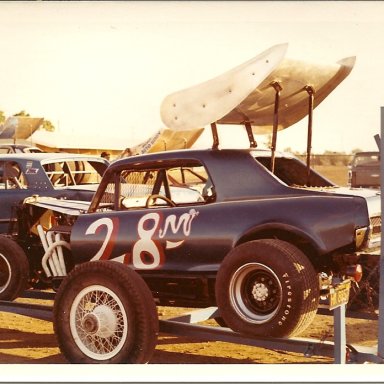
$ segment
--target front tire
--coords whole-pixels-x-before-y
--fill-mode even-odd
[[[218,272],[216,283],[216,298],[217,304],[224,321],[232,330],[256,336],[290,337],[302,332],[312,321],[317,311],[319,299],[319,285],[317,275],[313,267],[307,258],[299,249],[284,241],[272,239],[258,240],[245,243],[233,249],[225,258]]]
[[[0,300],[13,300],[20,296],[27,287],[29,276],[29,263],[26,255],[22,248],[13,240],[4,236],[0,236]]]
[[[77,266],[62,283],[57,293],[54,305],[54,329],[60,349],[70,363],[148,363],[156,346],[158,331],[158,323],[157,310],[151,292],[142,278],[134,271],[125,265],[111,261],[96,261],[85,263]]]

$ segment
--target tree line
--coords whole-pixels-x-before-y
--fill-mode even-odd
[[[55,127],[52,123],[51,121],[44,119],[42,124],[40,128],[49,131],[55,131]],[[31,117],[30,114],[23,110],[11,116],[18,116],[27,117]],[[0,124],[3,124],[6,120],[7,118],[4,112],[2,111],[0,111]]]

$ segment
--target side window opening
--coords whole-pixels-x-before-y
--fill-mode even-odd
[[[100,183],[102,175],[101,169],[98,169],[99,164],[86,161],[74,161],[53,162],[44,164],[43,166],[51,182],[54,187],[66,187],[70,186]]]
[[[291,187],[302,187],[306,186],[315,187],[324,187],[333,186],[329,182],[320,175],[315,172],[311,169],[309,181],[309,186],[308,183],[307,169],[305,164],[295,159],[287,158],[276,158],[275,162],[275,166],[274,175],[283,182],[287,185]],[[257,157],[256,160],[263,165],[271,172],[271,157]]]
[[[6,162],[0,162],[0,189],[27,189],[27,181],[25,177],[18,164],[12,161]]]
[[[214,187],[205,169],[201,164],[197,166],[193,166],[175,167],[168,170],[167,175],[170,188],[170,193],[173,201],[177,203],[206,203],[214,201],[215,196]]]
[[[379,154],[356,154],[353,162],[353,166],[376,166],[380,164],[380,158]]]
[[[111,183],[108,183],[99,203],[99,211],[102,210],[110,209],[114,207],[115,197],[115,183],[113,182],[109,182]]]
[[[114,209],[116,210],[139,209],[158,207],[180,206],[191,204],[205,204],[215,200],[215,196],[214,187],[204,167],[200,165],[194,164],[190,166],[183,166],[155,169],[133,170],[124,170],[118,173],[108,184],[98,204],[98,211]],[[150,199],[151,196],[155,198]]]
[[[132,171],[124,175],[120,178],[120,184],[121,204],[123,209],[130,208],[144,208],[147,200],[150,195],[154,194],[157,188],[159,177],[157,170],[146,170],[144,171]]]

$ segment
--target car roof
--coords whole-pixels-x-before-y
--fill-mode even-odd
[[[174,150],[158,152],[136,155],[119,159],[113,162],[112,165],[113,167],[117,167],[122,164],[132,163],[134,164],[144,162],[158,161],[162,160],[183,159],[200,159],[206,156],[211,153],[219,153],[224,151],[228,153],[243,152],[249,152],[249,149],[183,149],[181,150]]]
[[[0,154],[0,161],[11,160],[24,160],[47,161],[70,160],[84,160],[97,161],[107,163],[109,162],[107,160],[97,156],[87,155],[68,153],[56,153],[44,152],[42,153],[20,153]]]
[[[103,177],[101,184],[101,190],[109,182],[111,175],[124,169],[125,167],[139,170],[149,168],[155,169],[156,168],[160,169],[164,166],[169,167],[177,166],[181,163],[185,166],[194,166],[201,163],[207,166],[207,170],[212,181],[216,188],[217,201],[222,201],[234,199],[244,199],[249,198],[255,195],[255,189],[262,195],[289,193],[293,193],[284,186],[277,178],[265,171],[265,167],[254,159],[259,153],[264,155],[271,152],[267,150],[257,150],[248,148],[246,149],[188,149],[160,152],[133,156],[120,159],[111,163]],[[231,182],[228,184],[228,174],[231,178]]]
[[[110,166],[114,168],[124,164],[134,164],[138,163],[165,160],[179,159],[202,160],[206,157],[216,154],[224,160],[229,159],[231,155],[242,153],[252,154],[253,157],[262,156],[271,156],[271,150],[269,149],[248,148],[236,149],[188,149],[174,150],[151,153],[144,154],[121,158],[113,162]],[[275,154],[278,157],[286,156],[287,157],[296,157],[290,153],[280,152],[276,151]]]

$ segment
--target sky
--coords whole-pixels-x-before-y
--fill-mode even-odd
[[[384,105],[384,2],[356,1],[307,1],[233,1],[83,2],[6,2],[0,2],[0,48],[2,55],[0,66],[0,109],[8,116],[24,110],[32,116],[39,116],[51,121],[59,133],[67,135],[80,146],[87,147],[87,137],[103,146],[108,142],[118,150],[138,144],[165,126],[160,119],[160,104],[168,94],[208,80],[252,58],[275,44],[288,43],[287,58],[334,63],[346,57],[356,56],[356,63],[351,73],[314,111],[312,152],[319,153],[326,151],[378,150],[373,136],[380,132],[380,107]],[[290,148],[295,151],[305,151],[307,123],[306,119],[278,133],[277,149]],[[244,133],[235,127],[220,127],[222,146],[249,146]],[[194,146],[209,147],[212,141],[209,127]],[[256,139],[261,146],[269,140],[264,136]]]

